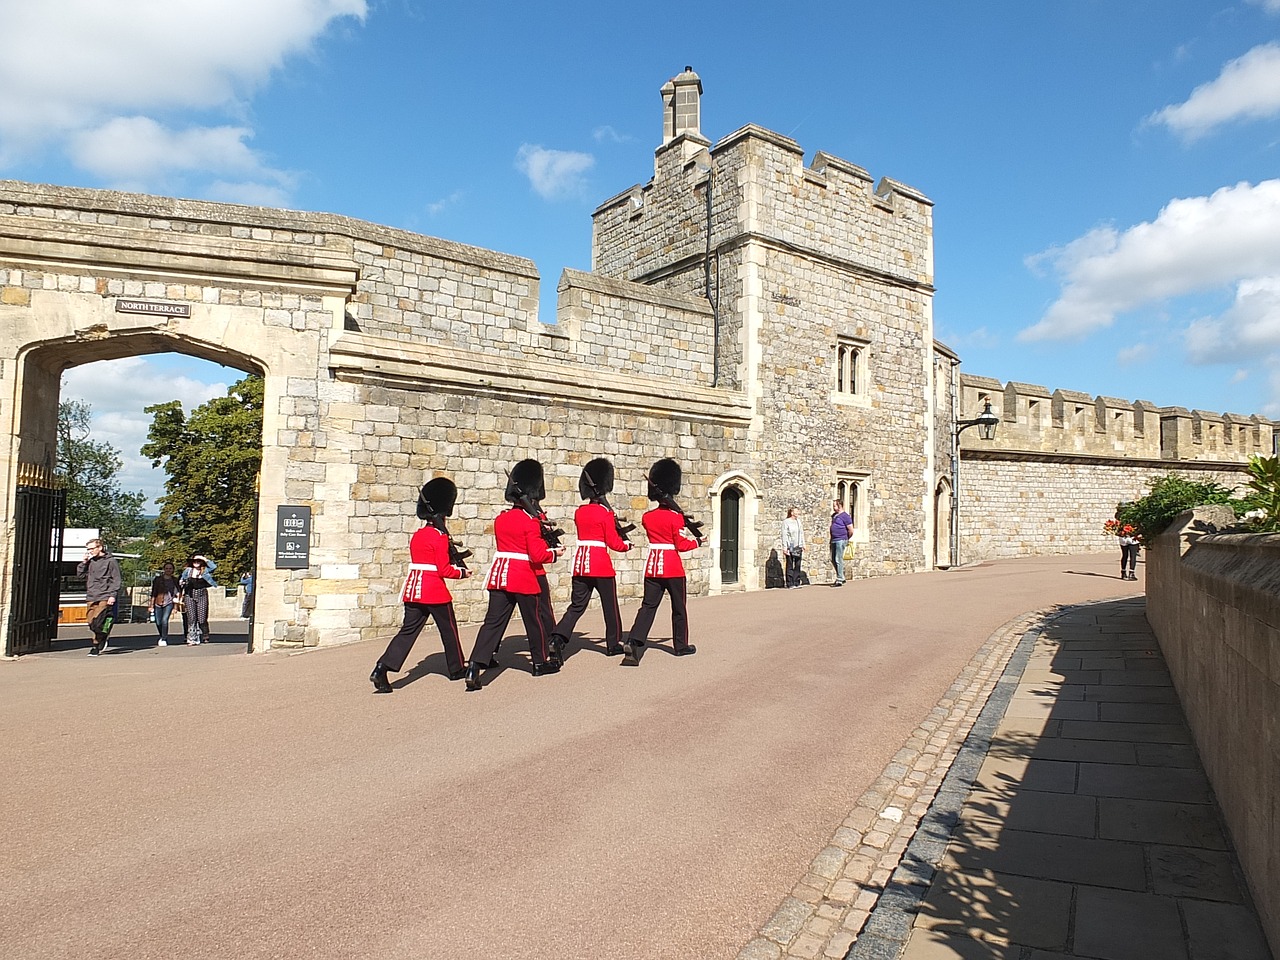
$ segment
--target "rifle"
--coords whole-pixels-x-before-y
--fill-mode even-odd
[[[616,532],[624,542],[630,545],[629,533],[635,529],[635,524],[626,522],[625,518],[619,518],[609,503],[605,494],[601,493],[590,473],[584,467],[583,474],[591,490],[593,501],[599,503],[614,514]]]
[[[654,485],[654,489],[659,489],[661,496],[658,502],[662,506],[680,514],[683,518],[684,524],[700,544],[706,542],[702,533],[703,523],[696,520],[686,513],[682,509],[671,495],[664,492]],[[646,480],[650,479],[646,474]]]
[[[445,525],[444,516],[436,514],[431,517],[431,524],[446,537],[450,564],[465,572],[469,572],[465,559],[473,555],[472,551],[465,548],[463,544],[451,536]]]

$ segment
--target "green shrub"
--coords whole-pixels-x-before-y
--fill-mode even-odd
[[[1244,511],[1244,501],[1233,497],[1233,490],[1213,481],[1196,481],[1171,473],[1163,477],[1152,479],[1150,492],[1138,500],[1118,505],[1115,518],[1122,524],[1131,524],[1136,528],[1139,541],[1146,547],[1155,536],[1165,530],[1179,514],[1196,506],[1208,504],[1225,504],[1231,506],[1238,516]]]
[[[1266,457],[1254,456],[1248,466],[1250,478],[1247,482],[1248,492],[1242,501],[1250,529],[1267,532],[1280,532],[1280,456]]]

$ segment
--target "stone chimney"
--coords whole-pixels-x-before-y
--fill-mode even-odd
[[[661,94],[663,101],[663,146],[680,136],[691,133],[700,137],[700,100],[702,89],[700,77],[687,65],[683,72],[662,86]]]

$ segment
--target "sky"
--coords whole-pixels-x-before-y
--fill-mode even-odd
[[[967,373],[1166,405],[1280,418],[1280,0],[931,0],[857,0],[811,7],[743,0],[664,5],[661,16],[600,2],[415,2],[411,0],[0,0],[5,39],[0,65],[0,178],[332,212],[533,259],[542,275],[542,317],[553,321],[555,286],[563,268],[590,269],[591,211],[602,201],[650,178],[661,135],[660,86],[690,64],[703,80],[702,133],[715,141],[751,122],[797,139],[809,159],[820,150],[915,187],[935,201],[935,335],[961,355]],[[156,494],[163,479],[135,457],[146,431],[145,404],[180,398],[190,407],[223,392],[241,373],[169,354],[69,370],[63,392],[93,404],[96,434],[125,453],[124,487]]]

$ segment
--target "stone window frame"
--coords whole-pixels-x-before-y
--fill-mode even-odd
[[[836,404],[870,407],[871,358],[870,343],[867,339],[838,333],[832,349],[832,383],[831,400]]]
[[[853,532],[852,541],[856,543],[869,543],[870,499],[870,472],[851,469],[843,469],[837,471],[832,487],[832,499],[843,502],[853,521]]]

